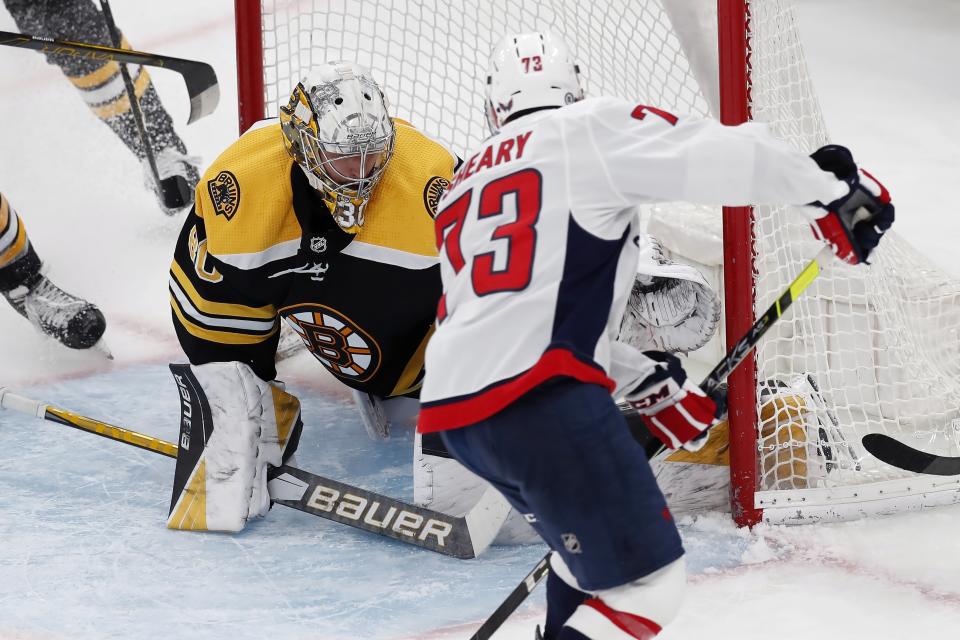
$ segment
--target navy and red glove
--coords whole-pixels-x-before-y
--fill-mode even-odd
[[[881,238],[894,222],[894,210],[888,190],[869,173],[857,167],[849,150],[839,145],[827,145],[810,155],[822,170],[828,171],[849,185],[850,190],[848,194],[827,204],[816,202],[812,204],[826,210],[827,214],[815,220],[812,226],[816,236],[830,244],[836,256],[849,264],[866,263],[870,254],[877,246]]]
[[[678,358],[670,353],[648,351],[643,354],[657,362],[655,369],[632,391],[625,396],[625,400],[641,415],[648,430],[670,449],[682,447],[695,452],[706,443],[705,431],[715,423],[722,409],[694,383],[690,381]]]

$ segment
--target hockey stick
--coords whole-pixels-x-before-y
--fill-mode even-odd
[[[463,559],[474,558],[489,546],[499,529],[499,524],[510,506],[495,489],[489,488],[478,503],[464,516],[452,516],[417,506],[380,494],[340,482],[287,465],[272,469],[269,486],[272,502],[445,555]],[[172,458],[177,458],[179,445],[77,414],[15,394],[0,386],[0,408],[16,411],[144,449]]]
[[[0,45],[30,49],[46,53],[68,55],[102,61],[109,61],[167,68],[180,74],[184,79],[191,105],[188,124],[214,112],[219,100],[219,85],[213,68],[207,63],[137,51],[42,37],[4,31],[0,31]]]
[[[865,449],[876,458],[889,465],[918,474],[949,476],[960,475],[960,457],[943,456],[926,452],[916,449],[885,434],[873,433],[863,436],[861,441]]]
[[[147,131],[143,113],[128,69],[126,64],[120,63],[119,67],[133,118],[140,138],[151,175],[165,206],[169,209],[181,209],[191,201],[190,186],[182,176],[175,175],[163,180],[160,177],[152,144]],[[108,0],[99,0],[105,23],[114,47],[122,48],[121,38],[112,14]]]
[[[797,277],[767,310],[753,324],[744,336],[740,338],[700,384],[700,388],[708,395],[716,393],[723,381],[749,354],[767,331],[781,318],[784,313],[821,273],[820,261],[831,256],[831,248],[827,245],[810,261]],[[534,568],[484,623],[469,640],[489,640],[492,636],[549,572],[549,551]],[[645,449],[648,459],[657,454],[664,446],[645,428],[638,414],[627,405],[623,404],[618,406],[627,419],[634,435]]]
[[[488,618],[469,640],[487,640],[499,629],[506,620],[532,592],[537,586],[549,573],[549,553],[537,563],[533,569],[513,590],[508,596]]]

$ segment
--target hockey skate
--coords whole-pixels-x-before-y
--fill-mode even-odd
[[[30,284],[21,286],[2,294],[16,310],[44,333],[56,339],[67,347],[75,349],[88,349],[97,343],[106,329],[105,317],[96,306],[64,291],[55,285],[45,275],[37,274]]]
[[[199,170],[200,158],[182,153],[174,146],[170,146],[157,153],[155,159],[159,181],[159,185],[155,181],[148,160],[144,159],[145,183],[156,193],[160,206],[164,213],[170,216],[176,215],[192,205],[194,201],[194,190],[199,180]]]

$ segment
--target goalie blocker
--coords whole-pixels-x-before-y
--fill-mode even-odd
[[[180,395],[181,425],[173,492],[167,526],[174,529],[236,532],[242,530],[249,519],[266,515],[270,508],[267,471],[269,466],[279,466],[295,452],[302,429],[299,399],[285,392],[281,383],[263,381],[245,364],[236,361],[195,366],[170,365]]]

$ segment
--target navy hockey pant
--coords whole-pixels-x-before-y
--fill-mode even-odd
[[[469,469],[496,486],[554,550],[558,552],[586,592],[612,588],[631,582],[667,565],[684,554],[680,538],[641,446],[634,440],[613,400],[605,388],[564,378],[541,385],[493,417],[469,426],[440,433],[450,453]]]

